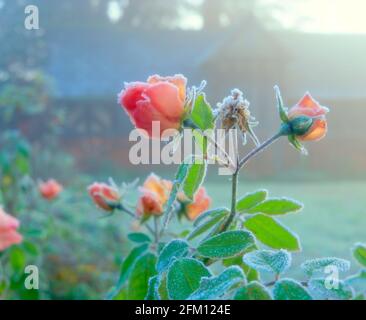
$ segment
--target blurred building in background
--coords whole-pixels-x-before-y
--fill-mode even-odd
[[[53,103],[65,105],[67,112],[67,124],[63,136],[63,145],[76,156],[81,167],[93,158],[97,167],[102,165],[99,154],[107,155],[114,164],[128,166],[128,134],[132,127],[127,117],[117,103],[117,94],[126,82],[146,79],[151,74],[169,75],[182,72],[189,80],[189,85],[199,85],[202,80],[208,80],[206,90],[209,102],[214,105],[228,95],[233,87],[237,87],[243,91],[251,103],[252,113],[260,123],[256,133],[263,140],[279,127],[273,90],[275,84],[279,85],[286,103],[290,106],[300,99],[307,89],[322,104],[330,107],[329,122],[329,136],[319,143],[307,146],[313,155],[305,161],[283,141],[260,159],[250,164],[252,171],[261,176],[270,176],[286,167],[286,172],[291,172],[292,166],[298,171],[304,170],[334,177],[358,177],[364,175],[366,160],[363,129],[366,116],[366,34],[306,33],[279,27],[274,14],[279,10],[287,10],[269,4],[263,7],[263,1],[249,1],[242,6],[233,0],[187,1],[182,0],[166,1],[137,0],[133,1],[66,1],[61,4],[39,0],[46,57],[40,66],[53,80],[54,90]],[[172,27],[168,24],[178,20],[182,10],[196,12],[186,22],[191,28]]]

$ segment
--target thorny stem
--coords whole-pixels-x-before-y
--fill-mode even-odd
[[[171,205],[168,209],[167,207],[167,213],[165,214],[165,218],[163,222],[163,225],[160,231],[159,235],[159,239],[163,236],[169,224],[171,219],[172,219],[174,208],[174,203],[173,201]]]
[[[246,163],[248,163],[250,159],[265,149],[284,134],[280,131],[272,137],[267,140],[247,154],[245,157],[240,160],[237,166],[235,171],[232,176],[232,183],[231,206],[231,211],[229,216],[222,227],[219,233],[226,231],[230,226],[236,215],[236,203],[237,193],[238,175],[240,171]]]
[[[279,132],[261,144],[261,145],[254,149],[248,154],[243,158],[240,161],[237,170],[238,171],[253,157],[265,149],[283,135],[283,133],[281,132]]]

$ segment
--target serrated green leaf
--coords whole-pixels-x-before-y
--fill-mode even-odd
[[[226,216],[225,212],[224,214],[218,215],[213,216],[212,218],[204,222],[198,226],[188,235],[187,239],[190,240],[194,239],[208,230],[210,230],[215,226],[222,221],[223,221]]]
[[[201,242],[197,248],[197,252],[202,256],[210,258],[226,258],[231,257],[237,255],[254,245],[254,238],[252,234],[246,231],[240,230],[235,231],[228,231],[221,233]]]
[[[194,103],[191,114],[191,118],[195,125],[196,125],[202,130],[213,129],[214,125],[214,117],[211,106],[208,103],[205,98],[205,97],[204,93],[200,93],[197,97]]]
[[[272,300],[272,297],[270,293],[265,286],[264,286],[260,283],[256,281],[253,281],[248,284],[244,287],[238,289],[234,297],[234,300]]]
[[[220,275],[207,278],[205,277],[201,279],[200,285],[198,289],[188,297],[188,300],[202,300],[215,299],[219,298],[225,294],[234,286],[240,283],[245,283],[245,276],[243,272],[240,268],[236,266],[232,266],[223,271]]]
[[[188,254],[189,246],[187,242],[183,240],[174,240],[168,243],[162,250],[158,258],[157,265],[157,270],[159,273],[163,272],[168,268],[170,264],[174,259],[184,257]]]
[[[256,270],[259,271],[269,272],[277,274],[281,274],[289,268],[291,264],[291,257],[290,253],[282,249],[278,251],[266,250],[259,250],[250,252],[244,255],[243,260],[247,265]]]
[[[275,249],[285,249],[289,251],[297,251],[301,250],[301,249],[298,237],[279,222],[275,219],[269,216],[262,214],[257,214],[249,218],[244,222],[244,226],[254,234],[259,241],[268,246]]]
[[[264,213],[270,215],[280,215],[292,212],[296,212],[302,209],[303,205],[300,203],[294,200],[286,198],[271,198],[273,199],[268,199],[258,204],[251,208],[246,212],[251,213]]]
[[[237,212],[245,212],[249,209],[253,207],[266,199],[268,192],[267,190],[258,190],[256,191],[245,195],[240,199],[238,200],[236,204],[236,208]]]
[[[314,274],[316,272],[322,272],[324,273],[325,268],[329,266],[333,266],[337,268],[339,270],[337,271],[345,272],[349,270],[350,266],[350,262],[346,260],[338,258],[332,257],[328,257],[324,258],[321,258],[309,260],[302,263],[301,267],[306,274],[310,276]]]
[[[156,258],[154,254],[150,253],[146,253],[138,258],[136,262],[129,278],[128,285],[128,299],[133,300],[142,300],[146,297],[148,290],[149,279],[156,274],[155,264],[156,266]]]
[[[152,277],[151,277],[148,282],[148,290],[144,300],[159,300],[158,291],[159,281],[159,277],[160,276],[156,275]]]
[[[273,290],[273,295],[275,300],[312,300],[312,296],[310,294],[301,284],[294,280],[290,279],[281,279],[275,283]]]
[[[356,243],[352,250],[353,254],[353,255],[358,262],[363,266],[366,267],[366,245],[361,243]]]
[[[202,161],[202,163],[196,162],[193,163],[189,166],[186,177],[184,180],[183,185],[183,191],[186,197],[191,201],[193,201],[196,193],[202,184],[204,180],[206,174],[207,168],[207,161]]]
[[[230,212],[231,211],[227,208],[223,207],[219,207],[211,210],[206,211],[199,215],[192,225],[196,226],[199,225],[203,221],[206,219],[218,216],[224,215],[228,215]]]
[[[320,300],[330,300],[328,299],[337,300],[348,300],[353,298],[354,293],[351,287],[342,280],[336,281],[329,280],[329,281],[325,278],[314,278],[309,281],[308,285],[308,289],[311,294],[315,299]]]
[[[202,277],[209,277],[210,273],[203,263],[195,259],[189,258],[182,258],[184,259],[175,260],[169,268],[167,276],[167,288],[170,299],[179,300],[183,300],[189,297],[192,293],[198,289]]]
[[[151,238],[147,235],[143,233],[137,232],[135,233],[131,233],[127,235],[128,239],[134,242],[139,243],[151,242]]]

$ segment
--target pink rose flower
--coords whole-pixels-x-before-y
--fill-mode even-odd
[[[164,130],[171,129],[176,129],[180,128],[183,115],[184,115],[184,107],[186,96],[186,87],[187,79],[182,75],[177,75],[169,77],[163,77],[154,75],[148,78],[147,82],[136,82],[126,83],[124,88],[119,95],[119,102],[129,116],[132,122],[137,128],[145,130],[150,138],[158,138],[163,135]],[[160,132],[156,133],[152,131],[152,121],[160,121]]]
[[[15,218],[4,212],[2,208],[0,208],[0,251],[2,251],[14,244],[18,244],[22,242],[22,237],[17,231],[18,228],[20,224],[18,220]]]
[[[62,185],[57,182],[57,181],[53,179],[47,180],[49,181],[39,183],[39,192],[41,193],[42,197],[48,200],[52,200],[52,199],[56,198],[63,189]]]
[[[100,208],[106,211],[113,211],[116,206],[120,204],[119,203],[121,197],[119,193],[115,188],[104,183],[100,183],[94,182],[93,184],[88,187],[88,190],[89,194],[96,205]]]

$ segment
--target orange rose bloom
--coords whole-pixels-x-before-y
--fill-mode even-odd
[[[57,182],[57,181],[53,179],[49,179],[48,181],[44,182],[40,182],[38,188],[39,186],[39,192],[41,193],[42,197],[48,200],[52,200],[52,199],[56,198],[63,189],[62,185]]]
[[[100,208],[106,211],[112,211],[115,207],[115,206],[119,204],[120,198],[120,196],[119,191],[105,183],[99,183],[95,182],[87,188],[89,189],[88,190],[89,194],[96,205]]]
[[[162,179],[156,175],[152,173],[145,181],[143,185],[140,189],[141,195],[138,201],[136,212],[137,216],[161,215],[164,210],[164,205],[167,201],[172,187],[172,182],[167,180]]]
[[[184,107],[186,96],[186,87],[187,79],[182,75],[177,75],[169,77],[163,77],[156,75],[147,78],[147,82],[138,82],[126,83],[124,88],[119,95],[119,102],[129,116],[132,122],[137,128],[145,130],[150,138],[158,138],[163,134],[164,130],[171,129],[177,129],[180,127],[182,118],[184,114]],[[154,134],[152,127],[152,121],[160,121],[160,132]]]
[[[195,196],[193,202],[186,205],[186,214],[189,220],[194,220],[203,212],[208,210],[210,206],[212,201],[210,197],[208,196],[204,187],[200,187]]]
[[[313,120],[312,124],[305,134],[296,136],[297,139],[303,141],[316,141],[322,139],[326,135],[327,129],[327,124],[325,114],[329,111],[326,107],[322,106],[315,100],[312,97],[309,93],[306,93],[302,99],[293,107],[288,111],[288,117],[290,121],[296,119],[297,117],[304,116],[311,118]]]

